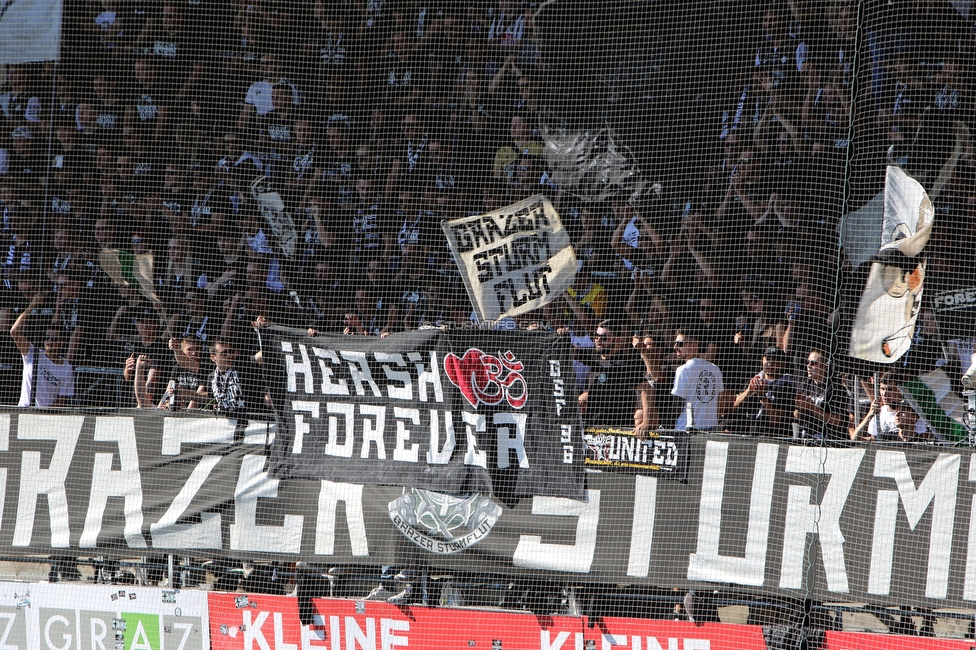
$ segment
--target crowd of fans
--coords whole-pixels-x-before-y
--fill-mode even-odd
[[[836,226],[858,188],[880,189],[886,163],[896,163],[931,185],[972,115],[972,34],[947,2],[887,3],[861,16],[854,1],[768,2],[756,14],[755,40],[742,46],[738,60],[702,63],[729,71],[714,92],[728,99],[701,149],[713,159],[640,197],[587,203],[551,181],[542,131],[551,116],[548,60],[535,24],[538,7],[523,0],[462,3],[407,0],[91,1],[66,3],[61,61],[7,66],[7,92],[0,97],[0,205],[3,210],[0,319],[3,361],[24,374],[20,405],[136,406],[175,409],[264,410],[255,326],[271,323],[329,333],[377,336],[424,327],[463,327],[473,323],[472,308],[440,228],[440,220],[486,212],[538,193],[550,197],[568,228],[581,266],[573,288],[543,308],[498,326],[555,328],[573,339],[584,420],[588,426],[691,428],[816,438],[934,440],[940,435],[904,405],[897,386],[939,366],[956,382],[969,365],[973,340],[940,338],[931,310],[922,310],[912,352],[874,387],[845,365],[842,341],[860,288],[838,242]],[[926,290],[971,285],[956,262],[972,259],[974,151],[967,143],[950,178],[941,180]],[[268,225],[256,197],[274,190],[297,227],[294,247]],[[151,252],[154,262],[147,286],[142,261]]]

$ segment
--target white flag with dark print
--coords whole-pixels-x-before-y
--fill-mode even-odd
[[[59,56],[62,16],[62,0],[1,0],[0,5],[0,64],[13,64],[57,60]]]
[[[542,306],[569,289],[579,268],[568,234],[564,228],[554,207],[544,196],[536,195],[512,205],[484,214],[442,222],[442,226],[472,302],[481,321],[522,314]]]
[[[849,352],[855,358],[880,363],[894,363],[910,349],[917,315],[921,306],[926,260],[923,250],[931,234],[934,221],[934,210],[931,200],[921,185],[898,167],[889,166],[887,170],[884,214],[879,252],[873,256],[868,279],[861,298],[852,330]]]
[[[255,179],[250,185],[251,195],[257,203],[260,214],[264,217],[277,241],[279,249],[285,257],[292,258],[297,250],[298,237],[294,222],[290,214],[286,209],[284,201],[279,193],[270,188],[264,175]]]

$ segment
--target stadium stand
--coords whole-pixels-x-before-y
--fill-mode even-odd
[[[455,0],[65,0],[58,60],[8,64],[0,101],[0,358],[0,399],[4,405],[108,411],[129,408],[273,418],[273,388],[263,366],[262,335],[270,327],[381,340],[405,332],[485,329],[554,332],[572,342],[573,386],[585,427],[632,429],[641,440],[656,430],[707,432],[842,448],[863,443],[947,448],[976,440],[948,403],[973,387],[967,372],[976,361],[974,93],[974,29],[970,2],[923,0],[751,0],[744,2]],[[579,266],[570,288],[537,309],[488,323],[480,320],[441,223],[489,212],[539,194],[552,203],[568,233]],[[890,263],[885,289],[911,311],[885,340],[885,352],[906,343],[892,364],[853,355],[873,255],[855,234],[867,211],[876,216],[895,167],[925,187],[934,219],[922,264]],[[409,568],[265,564],[185,559],[185,583],[276,593],[309,589],[345,596],[383,590],[390,597],[431,600],[436,578]],[[847,605],[769,598],[729,587],[707,595],[663,584],[633,597],[635,615],[717,622],[719,608],[749,607],[749,622],[782,623],[793,630],[841,628]],[[571,588],[531,577],[517,587],[459,570],[448,585],[470,599],[543,613],[557,606],[609,617],[613,600],[628,603],[627,587]],[[164,559],[132,564],[92,559],[94,580],[160,581]],[[891,629],[934,634],[930,609],[900,613],[877,604],[878,620]],[[78,577],[74,556],[55,557],[51,577]]]

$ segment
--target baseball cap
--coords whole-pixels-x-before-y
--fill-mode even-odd
[[[781,362],[785,363],[789,361],[789,358],[786,352],[780,348],[775,346],[768,346],[763,353],[763,357],[772,362]]]

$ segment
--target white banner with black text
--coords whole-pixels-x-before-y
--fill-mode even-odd
[[[481,320],[495,320],[505,316],[515,316],[538,308],[560,295],[571,286],[578,269],[577,261],[567,232],[564,228],[554,207],[544,196],[537,195],[511,205],[485,214],[460,218],[443,222],[442,226],[472,302]]]

